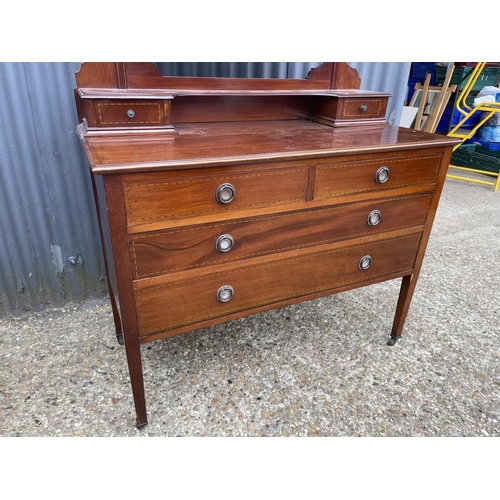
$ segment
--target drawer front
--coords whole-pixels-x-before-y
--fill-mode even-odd
[[[381,118],[385,116],[387,103],[387,99],[373,98],[358,98],[354,99],[345,99],[343,102],[343,108],[341,116],[342,119],[375,118]]]
[[[127,221],[129,225],[171,220],[213,214],[286,204],[304,201],[307,185],[308,167],[221,175],[165,179],[146,182],[124,183],[127,217]]]
[[[161,101],[105,101],[95,103],[96,117],[98,126],[107,126],[111,127],[124,126],[138,126],[159,125],[163,124],[163,105]]]
[[[435,183],[442,156],[438,155],[423,155],[398,158],[383,157],[364,161],[343,162],[319,165],[316,172],[315,199],[330,198],[341,195],[361,193],[371,191],[383,190]]]
[[[135,279],[148,277],[284,251],[322,244],[328,244],[340,240],[417,226],[425,224],[427,213],[431,198],[430,193],[416,196],[410,196],[308,211],[209,224],[180,228],[148,234],[141,234],[130,238],[130,252]]]
[[[197,278],[181,280],[172,283],[146,287],[136,290],[136,304],[139,320],[140,336],[146,335],[225,316],[234,313],[295,298],[396,274],[403,275],[410,273],[413,267],[421,235],[417,233],[408,236],[293,257],[257,264],[238,267],[230,271],[206,274]],[[360,270],[360,262],[368,264],[367,255],[372,260],[368,269]],[[217,298],[218,292],[221,299],[226,299],[231,295],[230,286],[233,294],[229,301],[222,301]]]

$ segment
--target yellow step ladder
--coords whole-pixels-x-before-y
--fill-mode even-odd
[[[500,112],[500,102],[483,102],[472,108],[465,102],[475,83],[482,72],[486,64],[485,62],[478,62],[471,72],[466,84],[456,103],[456,108],[459,112],[463,116],[459,123],[448,132],[447,136],[462,139],[461,143],[458,144],[452,149],[455,150],[468,139],[474,136],[477,130],[495,114]],[[493,186],[496,193],[500,184],[500,172],[496,173],[465,167],[457,166],[450,164],[449,168],[491,176],[497,178],[492,182],[469,177],[447,174],[447,177],[462,180],[484,184]],[[478,111],[484,112],[482,119],[470,130],[462,127],[472,115]]]

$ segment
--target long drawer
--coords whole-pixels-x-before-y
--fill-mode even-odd
[[[296,212],[190,226],[132,236],[128,239],[134,279],[138,279],[254,257],[299,248],[331,243],[345,239],[363,236],[425,224],[427,213],[431,198],[431,194],[416,195]]]
[[[406,236],[351,246],[315,252],[303,252],[298,256],[296,252],[284,253],[272,260],[243,264],[202,274],[197,273],[196,277],[172,280],[151,286],[146,279],[135,283],[136,304],[139,321],[139,336],[145,336],[243,311],[249,311],[258,307],[366,281],[372,280],[386,276],[405,275],[412,271],[421,236],[421,232]],[[181,273],[187,276],[192,273]]]

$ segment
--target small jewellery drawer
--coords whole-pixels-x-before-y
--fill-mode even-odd
[[[164,109],[169,103],[165,104],[161,101],[148,100],[148,101],[135,100],[129,101],[110,101],[96,101],[94,104],[97,126],[112,127],[116,127],[125,126],[129,127],[140,126],[156,126],[164,124],[165,111]]]
[[[375,98],[358,98],[354,99],[343,99],[343,106],[341,116],[342,119],[357,118],[380,118],[385,116],[387,99]]]
[[[333,243],[340,240],[424,225],[431,198],[430,194],[410,196],[345,205],[320,209],[250,218],[231,221],[191,226],[130,236],[129,246],[134,278],[138,279],[264,255],[317,245]]]
[[[262,171],[209,175],[194,177],[179,177],[172,179],[160,179],[124,183],[127,218],[128,225],[133,225],[186,218],[219,213],[294,203],[304,201],[307,184],[308,167],[299,167]]]
[[[414,233],[407,236],[312,253],[303,251],[300,255],[245,265],[233,265],[224,271],[199,274],[190,279],[171,279],[164,283],[152,285],[146,280],[136,282],[136,304],[139,321],[140,337],[177,328],[284,301],[388,276],[402,276],[412,271],[422,233]]]
[[[366,160],[321,164],[317,167],[315,187],[315,199],[329,198],[341,195],[361,193],[371,191],[422,185],[435,183],[439,166],[441,161],[441,155],[435,155],[429,154],[404,157],[383,157]]]

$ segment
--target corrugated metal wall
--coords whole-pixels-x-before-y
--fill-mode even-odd
[[[80,63],[1,63],[0,69],[0,312],[42,308],[46,304],[61,304],[67,299],[78,300],[104,293],[104,275],[98,230],[87,163],[75,132],[77,122],[73,93],[75,85],[74,73],[80,68]],[[75,257],[75,265],[69,262],[70,257]]]
[[[47,305],[59,305],[68,300],[77,301],[106,294],[105,276],[92,192],[87,163],[75,132],[77,121],[73,95],[75,84],[74,74],[80,69],[80,63],[0,63],[0,314],[16,313],[31,309],[40,309]],[[295,78],[304,78],[310,69],[321,63],[256,63],[157,63],[162,72],[169,75]],[[393,94],[387,115],[391,123],[399,123],[411,63],[350,63],[359,71],[363,89],[385,91]]]

